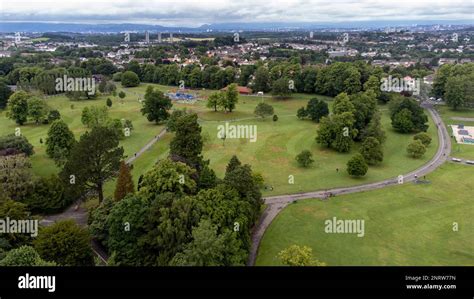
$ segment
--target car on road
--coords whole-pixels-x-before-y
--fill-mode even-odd
[[[469,164],[474,165],[474,161],[470,160],[466,160],[466,164]]]
[[[452,158],[451,160],[454,162],[462,162],[462,160],[458,158]]]

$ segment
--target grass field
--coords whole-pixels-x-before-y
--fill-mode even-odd
[[[109,97],[113,100],[113,104],[109,111],[110,117],[120,119],[124,118],[132,120],[134,128],[130,136],[121,141],[121,145],[124,147],[125,155],[131,156],[147,143],[164,128],[163,127],[147,121],[140,111],[141,105],[133,96],[128,96],[122,101],[117,98]],[[5,112],[1,112],[0,117],[0,135],[10,134],[15,132],[15,128],[19,127],[23,135],[27,137],[34,147],[35,153],[31,158],[33,166],[33,170],[37,175],[46,176],[60,171],[55,165],[53,161],[46,156],[45,151],[46,147],[45,143],[49,125],[37,125],[31,122],[23,126],[18,126],[12,120],[5,118]],[[107,97],[102,96],[95,100],[71,101],[64,96],[54,96],[46,99],[49,106],[60,111],[62,119],[66,122],[77,138],[86,131],[86,127],[81,123],[81,113],[83,108],[87,106],[105,106],[105,101]],[[41,138],[44,144],[39,143]],[[73,110],[70,105],[74,105]]]
[[[262,174],[267,186],[273,186],[273,191],[264,191],[265,196],[317,190],[335,187],[362,184],[397,176],[415,169],[428,161],[436,151],[438,139],[431,119],[428,133],[433,137],[433,141],[424,157],[420,159],[413,159],[407,156],[406,148],[413,135],[398,134],[392,130],[386,106],[381,106],[383,126],[387,134],[387,140],[384,146],[384,162],[379,166],[371,167],[365,177],[357,179],[350,177],[345,170],[347,161],[358,149],[356,145],[350,153],[343,154],[318,146],[315,141],[316,133],[318,125],[308,120],[299,120],[296,116],[296,111],[315,95],[295,94],[291,99],[281,100],[269,97],[241,96],[236,110],[231,113],[215,112],[205,107],[205,99],[192,104],[175,103],[172,109],[185,108],[198,114],[206,142],[203,151],[205,158],[211,161],[211,166],[221,178],[224,174],[225,168],[232,155],[236,154],[242,162],[252,165],[253,170]],[[123,103],[117,98],[113,98],[113,105],[108,112],[112,118],[127,118],[132,120],[134,127],[132,135],[121,142],[125,150],[125,155],[131,156],[153,138],[163,127],[148,122],[140,112],[141,104],[137,101],[144,96],[148,84],[142,84],[137,87],[124,89],[127,95]],[[106,97],[88,101],[71,101],[62,95],[46,99],[52,108],[59,109],[62,117],[78,138],[86,129],[79,120],[83,107],[94,105],[104,106]],[[45,145],[40,143],[40,137],[45,141],[49,125],[36,125],[29,123],[21,128],[22,132],[35,147],[36,154],[32,156],[33,169],[37,175],[47,175],[58,172],[57,166],[45,155]],[[257,142],[251,142],[247,139],[227,139],[224,143],[217,136],[217,127],[227,121],[233,121],[232,124],[257,125]],[[165,157],[173,134],[168,134],[149,151],[135,161],[133,173],[136,182],[140,174],[151,168],[158,157]],[[256,105],[263,100],[272,105],[280,119],[274,123],[271,118],[257,119],[253,113]],[[298,167],[294,157],[305,149],[311,150],[315,162],[312,167],[305,169]],[[13,133],[17,125],[5,117],[3,112],[0,116],[0,135]],[[191,91],[203,98],[215,91],[210,90]],[[177,88],[152,84],[164,92],[175,90]],[[107,183],[105,193],[110,195],[114,187],[113,181]],[[332,99],[324,96],[315,96],[326,101],[332,106]],[[289,175],[294,176],[294,184],[289,183]]]
[[[474,119],[474,109],[465,109],[453,110],[446,106],[438,106],[438,109],[443,120],[443,121],[447,127],[449,133],[452,134],[452,130],[450,125],[461,124],[468,126],[474,126],[474,121],[469,121],[452,119],[457,117],[462,118]],[[474,160],[474,145],[460,144],[456,143],[455,139],[451,138],[452,147],[451,154],[453,157]]]
[[[279,251],[293,244],[311,246],[315,257],[331,266],[346,265],[474,265],[474,219],[471,214],[474,209],[473,193],[474,189],[474,180],[465,180],[473,175],[473,167],[447,163],[426,178],[432,181],[430,185],[417,185],[413,183],[367,192],[338,196],[325,203],[316,199],[304,200],[291,204],[276,217],[264,235],[257,259],[257,265],[280,265],[277,255]],[[324,221],[333,217],[340,219],[365,219],[365,237],[358,237],[353,234],[333,234],[325,233]],[[459,231],[453,231],[453,222],[458,222]]]

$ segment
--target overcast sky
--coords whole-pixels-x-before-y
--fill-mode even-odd
[[[43,21],[89,23],[139,23],[164,25],[197,26],[208,23],[247,22],[330,22],[404,20],[474,20],[474,0],[404,0],[386,1],[364,0],[108,0],[63,0],[59,1],[47,0],[0,0],[0,21]]]

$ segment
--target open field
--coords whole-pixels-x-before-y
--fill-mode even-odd
[[[162,130],[163,126],[156,125],[147,121],[140,111],[141,105],[135,98],[128,96],[122,101],[117,98],[110,97],[114,103],[109,110],[110,117],[120,119],[124,118],[132,120],[134,128],[129,137],[125,137],[121,142],[127,156],[131,156]],[[23,126],[18,126],[12,120],[5,118],[5,112],[0,112],[0,135],[10,134],[15,132],[15,128],[19,127],[23,135],[27,137],[34,147],[35,153],[31,158],[34,172],[39,175],[46,176],[55,173],[59,171],[52,160],[45,155],[47,132],[50,125],[36,125],[30,122]],[[66,122],[75,135],[77,140],[87,129],[81,122],[81,113],[83,108],[87,106],[105,106],[105,101],[108,96],[102,96],[95,100],[71,101],[64,96],[54,96],[46,99],[49,106],[60,111],[62,119]],[[41,138],[44,144],[39,143]],[[72,110],[71,105],[74,105]]]
[[[446,106],[438,106],[438,109],[445,125],[447,126],[448,131],[452,136],[452,130],[450,125],[463,124],[467,126],[474,126],[474,121],[457,120],[452,118],[474,118],[474,109],[460,109],[455,111],[450,108]],[[453,157],[474,160],[474,145],[462,144],[458,144],[453,137],[452,140],[452,147],[451,154]]]
[[[472,167],[447,163],[427,177],[431,184],[417,184],[411,183],[372,191],[339,196],[325,202],[315,199],[303,200],[289,205],[278,215],[265,233],[259,251],[256,264],[261,266],[280,265],[277,255],[279,251],[293,244],[310,246],[316,259],[325,262],[330,266],[349,265],[474,265],[474,219],[471,214],[474,209],[473,195],[474,181],[464,179],[472,175]],[[335,234],[325,233],[325,220],[334,218],[341,219],[365,220],[365,237],[358,237],[354,234]],[[458,224],[459,231],[453,231],[453,222]]]
[[[211,166],[221,178],[224,174],[225,168],[232,155],[236,154],[243,163],[251,164],[254,171],[261,173],[265,180],[266,185],[273,187],[273,191],[264,191],[264,196],[319,190],[335,187],[363,184],[393,177],[413,170],[425,163],[435,154],[437,146],[437,135],[431,119],[428,133],[434,138],[424,157],[420,159],[413,159],[407,156],[406,149],[413,135],[396,133],[391,128],[387,107],[381,106],[383,126],[387,134],[387,140],[384,146],[384,162],[379,166],[371,167],[365,177],[356,179],[349,176],[345,170],[347,161],[358,149],[358,144],[347,155],[320,147],[315,141],[316,132],[318,125],[308,120],[299,120],[296,116],[297,109],[306,105],[307,101],[316,95],[296,94],[290,99],[282,100],[269,97],[241,96],[235,111],[231,113],[215,112],[205,107],[204,99],[193,104],[174,103],[173,109],[186,108],[197,113],[202,126],[205,143],[203,153],[205,158],[211,161]],[[132,135],[121,142],[125,150],[125,155],[131,156],[153,138],[163,127],[148,122],[140,112],[141,105],[138,101],[144,94],[148,84],[142,84],[137,87],[124,89],[127,95],[123,103],[117,98],[113,98],[113,105],[108,112],[112,118],[127,118],[132,120],[134,127]],[[80,121],[80,113],[85,106],[105,105],[105,96],[96,100],[82,101],[71,101],[64,96],[57,96],[46,99],[51,107],[59,110],[63,118],[78,138],[86,129]],[[36,125],[29,123],[21,128],[23,133],[35,147],[36,154],[32,156],[33,169],[37,175],[48,175],[60,171],[45,154],[45,145],[40,143],[40,137],[45,141],[49,125]],[[154,145],[150,151],[139,157],[134,163],[133,175],[136,182],[140,175],[153,166],[158,157],[165,157],[173,134],[168,134]],[[217,127],[227,121],[237,124],[257,126],[257,142],[251,142],[247,139],[228,139],[224,142],[217,137]],[[279,119],[276,123],[271,118],[257,119],[253,112],[256,105],[262,100],[272,105]],[[295,160],[296,155],[306,148],[312,152],[315,163],[308,169],[300,168]],[[15,132],[16,124],[5,117],[3,112],[0,116],[0,135]],[[109,196],[114,189],[113,181],[109,181],[104,189]],[[176,90],[176,87],[164,86],[152,84],[164,92]],[[210,90],[190,91],[199,94],[201,98],[215,91]],[[315,96],[327,101],[332,106],[331,97]],[[289,183],[289,175],[294,176],[294,184]]]

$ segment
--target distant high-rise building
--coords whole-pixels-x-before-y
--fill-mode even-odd
[[[343,36],[343,43],[347,43],[349,40],[349,34],[348,33],[344,33]]]
[[[21,42],[21,36],[20,32],[16,32],[15,35],[15,43],[17,44]]]
[[[313,40],[314,34],[314,33],[315,32],[311,31],[309,36],[311,40],[312,38]]]
[[[173,43],[173,33],[170,33],[170,42]]]
[[[158,34],[158,43],[161,43],[162,41],[162,34],[160,31]]]
[[[145,33],[145,43],[149,44],[148,43],[150,42],[149,36],[149,32],[147,30]]]

